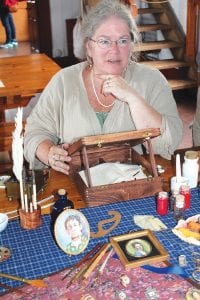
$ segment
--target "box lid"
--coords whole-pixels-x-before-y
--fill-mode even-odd
[[[113,144],[111,145],[117,144],[130,143],[134,145],[140,144],[144,142],[146,138],[147,139],[156,137],[160,135],[160,129],[156,128],[150,128],[146,129],[131,131],[127,131],[123,132],[106,134],[98,135],[86,136],[78,140],[71,145],[68,150],[69,155],[71,155],[80,150],[84,147],[87,146],[87,147],[98,146],[99,148],[104,145],[106,145]]]

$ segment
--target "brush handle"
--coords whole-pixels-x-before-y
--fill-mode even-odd
[[[23,278],[16,276],[8,274],[2,273],[0,273],[0,277],[2,277],[18,281],[22,281],[21,282],[29,284],[36,287],[45,287],[47,286],[45,282],[41,279],[31,280],[24,278]]]
[[[110,246],[110,244],[105,244],[96,255],[92,261],[91,262],[91,263],[86,271],[83,276],[85,280],[86,279],[87,279],[91,273],[95,268],[98,264],[101,259],[106,252],[107,250]]]
[[[98,250],[102,247],[102,243],[98,243],[95,247],[88,252],[80,261],[71,268],[72,269],[67,272],[69,273],[66,273],[62,279],[63,280],[68,276],[74,271],[74,268],[79,268],[81,265],[89,260],[92,254],[93,255]]]
[[[104,269],[105,269],[106,266],[109,259],[112,255],[114,251],[113,248],[111,248],[105,260],[99,269],[99,273],[102,274]]]
[[[27,280],[23,278],[16,276],[8,274],[2,273],[0,273],[0,277],[2,277],[14,280],[25,282],[27,282]]]

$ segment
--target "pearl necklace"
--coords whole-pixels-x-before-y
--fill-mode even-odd
[[[93,68],[91,71],[91,78],[90,76],[91,80],[92,86],[94,94],[98,103],[105,108],[109,108],[109,107],[113,106],[116,100],[113,101],[110,105],[106,105],[101,102],[97,94],[94,83],[93,76]]]

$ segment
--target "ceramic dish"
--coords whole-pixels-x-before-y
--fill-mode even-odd
[[[6,229],[6,228],[8,224],[8,218],[7,214],[4,213],[0,213],[0,232],[1,232]]]
[[[191,222],[189,221],[199,222],[200,218],[200,214],[199,214],[192,216],[185,220],[179,220],[178,224],[172,230],[172,232],[176,235],[182,240],[190,244],[194,244],[195,245],[200,246],[200,240],[194,237],[190,236],[187,237],[187,236],[182,233],[179,229],[181,228],[186,229],[187,227],[187,223]]]

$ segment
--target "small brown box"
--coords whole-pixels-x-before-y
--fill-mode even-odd
[[[131,131],[111,134],[91,136],[84,137],[79,140],[70,146],[69,150],[72,160],[70,171],[70,177],[75,183],[79,191],[82,195],[85,201],[87,206],[96,206],[126,200],[139,198],[153,195],[162,190],[163,182],[162,178],[158,176],[156,165],[151,142],[151,138],[161,135],[159,129],[147,129],[145,130]],[[116,162],[134,164],[138,164],[145,168],[146,172],[150,175],[143,179],[125,181],[118,183],[93,186],[90,172],[90,168],[104,162]],[[149,155],[149,162],[144,156],[139,154],[133,147],[142,143],[146,142]],[[85,183],[78,172],[82,170],[85,170],[87,185]]]

